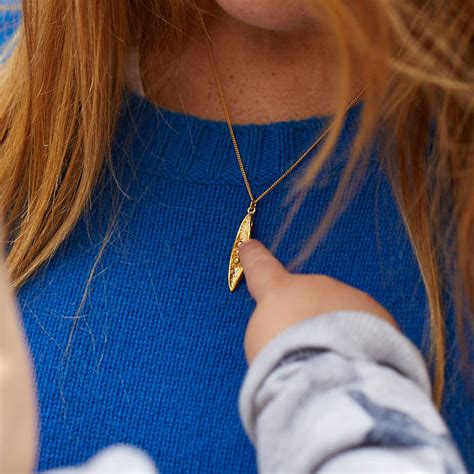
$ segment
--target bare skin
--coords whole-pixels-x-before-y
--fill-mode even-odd
[[[36,397],[31,359],[13,295],[9,287],[9,283],[2,255],[0,255],[0,300],[1,304],[0,325],[0,472],[24,474],[32,472],[35,464],[37,437],[37,406]]]
[[[303,18],[289,25],[284,19],[291,16],[297,2],[288,7],[287,17],[265,22],[266,16],[259,21],[266,26],[283,28],[271,30],[259,28],[246,22],[249,16],[253,23],[258,23],[254,14],[240,11],[265,2],[243,2],[237,6],[235,1],[219,0],[234,13],[238,9],[243,20],[234,17],[215,4],[211,15],[205,17],[206,27],[213,44],[213,49],[221,81],[233,122],[238,124],[259,123],[303,119],[315,115],[328,115],[334,113],[336,106],[338,59],[336,53],[335,39],[313,21],[309,21],[306,14],[300,12]],[[224,120],[208,56],[207,47],[200,30],[196,29],[189,37],[179,58],[169,58],[152,51],[145,67],[144,87],[148,97],[157,104],[165,108],[211,120]],[[362,87],[362,80],[357,75],[357,60],[353,57],[353,65],[356,79],[352,87],[353,97]],[[276,10],[268,6],[267,16]],[[295,29],[281,29],[295,24]]]

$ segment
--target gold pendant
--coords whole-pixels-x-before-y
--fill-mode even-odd
[[[235,290],[237,286],[240,282],[244,274],[243,268],[240,261],[238,249],[242,242],[249,239],[251,236],[251,231],[253,224],[252,220],[255,212],[255,204],[251,204],[246,215],[241,223],[233,245],[230,257],[228,273],[228,285],[231,292]]]

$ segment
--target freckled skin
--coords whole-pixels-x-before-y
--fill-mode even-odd
[[[332,114],[336,108],[338,98],[337,87],[338,61],[336,41],[323,23],[314,19],[304,7],[306,0],[210,0],[206,5],[209,14],[204,16],[206,27],[212,41],[217,67],[233,124],[264,123],[303,119],[311,116]],[[224,118],[202,31],[195,31],[190,34],[179,58],[171,57],[163,61],[163,51],[149,52],[149,58],[143,62],[144,89],[151,100],[162,107],[210,120],[222,121]],[[362,89],[363,79],[358,76],[360,58],[353,57],[353,68],[355,74],[352,86],[353,97]]]

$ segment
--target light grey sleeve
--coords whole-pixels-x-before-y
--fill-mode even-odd
[[[257,354],[246,375],[239,394],[239,412],[245,431],[256,448],[259,473],[312,473],[391,472],[462,473],[466,471],[449,431],[430,399],[430,383],[425,363],[418,349],[403,335],[384,320],[363,312],[341,311],[304,320],[284,330]]]
[[[78,465],[61,467],[42,472],[42,474],[159,474],[159,471],[152,459],[145,451],[132,445],[126,444],[114,444],[100,450],[93,456],[84,463]]]

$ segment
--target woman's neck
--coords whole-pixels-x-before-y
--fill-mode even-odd
[[[259,29],[240,22],[218,9],[213,15],[206,18],[206,27],[212,42],[217,68],[233,123],[268,123],[278,121],[303,119],[311,116],[331,114],[335,111],[338,63],[334,38],[320,31],[314,26],[305,30],[288,32],[275,32]],[[152,54],[148,60],[144,80],[144,89],[151,100],[162,107],[212,120],[224,120],[205,40],[200,31],[187,38],[182,52],[179,56],[165,61],[162,55]],[[362,87],[356,71],[353,88],[353,96]]]

